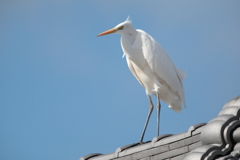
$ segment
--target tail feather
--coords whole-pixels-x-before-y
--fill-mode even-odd
[[[181,80],[183,80],[187,75],[186,71],[184,70],[177,69],[177,73]]]
[[[180,99],[179,99],[174,102],[170,104],[169,103],[169,108],[173,110],[178,113],[182,110],[182,103]]]

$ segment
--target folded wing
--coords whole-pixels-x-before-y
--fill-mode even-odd
[[[144,56],[152,70],[155,73],[162,79],[166,82],[173,91],[177,93],[181,100],[184,105],[186,107],[184,95],[184,90],[183,86],[182,81],[186,75],[187,74],[183,71],[177,68],[176,67],[166,52],[155,39],[153,39],[150,35],[145,32],[141,30],[137,30],[141,33],[142,44],[142,48]]]

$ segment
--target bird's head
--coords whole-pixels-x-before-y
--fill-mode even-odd
[[[130,33],[134,30],[132,29],[136,30],[135,29],[132,24],[128,16],[127,20],[119,24],[113,28],[101,33],[97,35],[97,37],[110,34],[114,33],[121,34],[132,34]]]

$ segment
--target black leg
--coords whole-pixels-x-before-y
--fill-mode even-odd
[[[157,106],[156,104],[157,112],[157,136],[159,136],[160,128],[160,115],[161,105],[159,97],[159,94],[157,94]]]
[[[153,105],[152,100],[150,96],[151,95],[148,95],[148,99],[150,104],[149,109],[149,110],[146,122],[144,126],[144,127],[140,140],[139,144],[140,143],[141,144],[143,140],[146,129],[150,118],[151,114],[153,110]]]

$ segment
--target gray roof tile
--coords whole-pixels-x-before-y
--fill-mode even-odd
[[[186,137],[186,133],[188,132],[184,132],[184,133],[179,134],[164,138],[165,139],[161,139],[161,140],[156,142],[152,144],[152,147],[154,147],[158,146],[172,143],[180,140],[185,138]]]
[[[167,152],[166,152],[153,156],[153,159],[157,159],[157,160],[161,159],[165,159],[170,157],[174,157],[182,154],[188,153],[188,148],[189,147],[185,146],[177,149],[171,150]]]
[[[98,156],[103,154],[97,153],[93,153],[91,154],[90,154],[80,158],[80,160],[87,160],[93,157]]]
[[[197,135],[192,136],[192,141],[193,143],[201,141],[201,134],[197,134]]]
[[[183,160],[181,159],[185,158],[186,154],[184,154],[174,157],[173,157],[169,160]]]
[[[114,153],[115,152],[107,154],[96,156],[95,156],[92,158],[84,159],[87,160],[95,160],[104,159],[106,160],[109,159],[107,160],[115,158]],[[81,159],[80,158],[80,160],[81,160]]]
[[[156,147],[149,150],[152,156],[153,155],[154,155],[162,153],[169,151],[169,146],[167,145],[161,145],[163,146]]]
[[[231,106],[227,107],[221,110],[219,114],[218,113],[219,117],[221,115],[227,114],[231,114],[236,116],[240,108],[240,106]]]
[[[126,149],[121,152],[119,152],[118,148],[115,153],[116,156],[118,154],[119,157],[123,156],[128,155],[138,152],[146,150],[151,148],[151,143],[144,143],[146,144],[139,145],[135,145],[135,146],[128,149]]]
[[[139,152],[132,154],[132,158],[135,159],[139,159],[143,158],[150,157],[152,154],[150,150],[144,150],[146,151]]]
[[[236,129],[233,133],[233,138],[234,142],[240,142],[240,127]]]
[[[228,107],[231,106],[240,106],[240,96],[238,96],[234,98],[227,102],[223,107],[223,109]]]
[[[132,155],[128,155],[128,156],[121,157],[118,159],[115,160],[133,160],[132,157]]]
[[[151,157],[149,157],[140,159],[138,160],[151,160]]]
[[[199,124],[189,127],[188,131],[186,132],[175,135],[170,135],[170,134],[158,136],[153,138],[151,142],[148,142],[140,145],[136,144],[127,145],[117,148],[115,152],[107,154],[102,155],[98,154],[90,154],[79,159],[82,160],[157,160],[161,159],[168,160],[210,160],[214,159],[221,160],[231,160],[240,159],[240,95],[225,104],[222,109],[219,113],[218,116],[207,123],[203,123]]]
[[[196,148],[202,146],[202,142],[196,142],[198,143],[194,143],[188,146],[189,147],[189,151],[191,151]]]
[[[165,135],[161,135],[153,138],[152,141],[152,146],[155,142],[159,141],[160,141],[160,140],[173,135],[174,134],[163,134]]]
[[[200,132],[198,131],[201,131],[202,126],[206,125],[206,123],[200,123],[195,125],[194,125],[190,127],[189,126],[188,132],[193,132],[197,134]]]
[[[173,149],[179,148],[185,146],[185,141],[183,140],[182,140],[169,144],[170,151],[171,150],[175,150]]]

